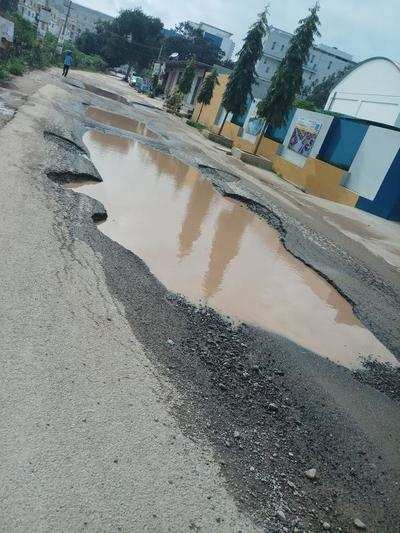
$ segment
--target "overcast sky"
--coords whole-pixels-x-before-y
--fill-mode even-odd
[[[400,0],[320,0],[321,35],[320,42],[331,46],[335,46],[354,55],[355,61],[378,55],[400,60],[400,33],[399,29],[400,9]],[[120,9],[141,7],[145,13],[160,17],[166,27],[173,27],[176,23],[184,20],[203,21],[231,32],[236,45],[236,50],[240,48],[242,40],[250,24],[256,19],[257,13],[262,10],[266,2],[261,0],[93,0],[76,0],[81,4],[111,15],[116,15]],[[303,17],[314,2],[313,0],[270,0],[270,9],[269,24],[293,33],[299,19]]]

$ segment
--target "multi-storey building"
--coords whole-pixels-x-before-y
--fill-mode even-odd
[[[38,29],[38,35],[43,36],[48,31],[59,37],[66,20],[69,11],[67,23],[64,33],[64,40],[76,40],[82,32],[86,30],[94,32],[97,22],[111,20],[111,17],[102,13],[82,6],[68,0],[20,0],[18,8],[23,17],[36,25]]]
[[[303,68],[303,87],[317,84],[323,81],[332,74],[342,71],[347,67],[355,64],[351,55],[338,49],[338,48],[321,44],[313,46],[310,52],[308,63]],[[258,76],[267,81],[268,86],[281,61],[282,61],[289,47],[290,40],[294,36],[287,32],[274,27],[270,26],[264,41],[263,52],[263,56],[257,66],[257,72]]]
[[[232,33],[226,31],[203,22],[198,23],[192,22],[190,24],[195,28],[200,30],[202,33],[204,38],[208,40],[217,46],[224,54],[223,59],[226,60],[231,60],[235,45],[232,39]]]

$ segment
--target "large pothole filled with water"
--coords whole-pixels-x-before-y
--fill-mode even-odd
[[[198,170],[143,143],[95,131],[90,131],[83,137],[92,159],[104,181],[100,183],[71,183],[69,187],[103,202],[109,217],[98,226],[101,231],[143,259],[153,273],[169,290],[180,294],[193,303],[206,305],[238,322],[249,323],[284,336],[304,347],[347,367],[354,368],[360,366],[362,358],[368,356],[397,365],[397,360],[369,330],[365,328],[354,314],[351,305],[324,279],[289,253],[284,247],[277,232],[262,219],[239,202],[221,196],[208,180],[204,179]]]

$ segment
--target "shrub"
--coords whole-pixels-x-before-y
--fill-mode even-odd
[[[14,58],[10,58],[6,64],[7,69],[12,75],[21,76],[23,75],[26,69],[26,65],[24,61],[23,60],[19,58],[13,57]]]
[[[178,89],[169,94],[166,99],[165,104],[167,111],[174,114],[179,115],[183,102],[184,94],[183,96],[182,92]]]
[[[0,65],[0,81],[6,81],[10,79],[10,75],[8,71],[5,66],[6,65]]]
[[[314,103],[308,100],[296,99],[294,103],[295,107],[302,109],[313,111],[318,111],[318,110]]]
[[[201,130],[205,128],[206,126],[203,125],[203,124],[193,121],[189,119],[189,120],[186,121],[186,124],[197,129]]]

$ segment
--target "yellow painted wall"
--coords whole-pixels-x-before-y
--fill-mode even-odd
[[[226,122],[222,131],[222,135],[234,141],[240,138],[239,135],[239,131],[240,127],[230,122]],[[214,126],[214,131],[216,132],[220,131],[218,126]]]
[[[345,171],[317,159],[309,158],[304,167],[300,167],[292,163],[277,155],[274,159],[273,164],[274,171],[280,176],[297,185],[316,196],[354,207],[358,200],[359,196],[355,193],[341,186],[341,184]]]
[[[219,85],[215,85],[213,96],[211,101],[209,105],[204,105],[200,117],[199,122],[207,127],[208,129],[213,130],[217,114],[220,107],[221,101],[229,78],[227,74],[222,74],[224,75],[219,75],[218,79]],[[197,120],[198,115],[200,111],[201,104],[197,103],[194,110],[193,116],[193,120]]]
[[[354,207],[358,200],[358,195],[346,189],[340,185],[345,171],[319,160],[309,158],[303,168],[297,166],[281,157],[277,153],[280,144],[268,138],[262,138],[257,154],[269,159],[273,164],[273,169],[277,174],[314,195]],[[222,97],[228,81],[228,75],[224,74],[218,77],[219,85],[215,87],[213,97],[209,105],[203,107],[199,122],[214,132],[218,132],[219,127],[214,125],[221,103]],[[247,140],[240,137],[240,127],[230,122],[226,122],[222,131],[222,135],[232,140],[237,148],[250,153],[254,153],[255,145]],[[193,116],[194,120],[197,119],[201,104],[197,104]]]

